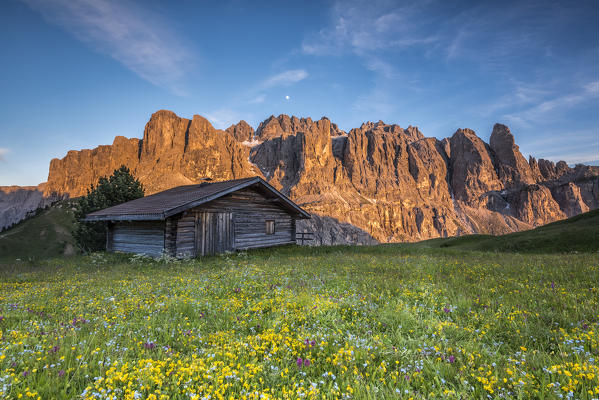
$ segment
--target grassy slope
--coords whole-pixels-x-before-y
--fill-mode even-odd
[[[500,236],[480,235],[471,235],[459,237],[436,239],[420,242],[412,245],[418,247],[441,248],[451,248],[467,250],[538,253],[555,253],[576,251],[581,252],[592,252],[599,251],[599,210],[594,210],[571,218],[542,226],[535,229]]]
[[[74,251],[74,242],[71,235],[74,222],[73,214],[67,201],[52,207],[4,232],[0,233],[0,258],[5,260],[19,258],[25,260],[33,258],[43,258],[59,256]]]

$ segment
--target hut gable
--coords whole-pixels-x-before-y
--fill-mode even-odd
[[[164,253],[179,257],[189,257],[221,253],[230,251],[295,243],[295,219],[310,218],[310,215],[259,177],[227,181],[206,183],[178,187],[92,213],[86,216],[87,221],[108,221],[107,250],[140,253],[156,256]]]

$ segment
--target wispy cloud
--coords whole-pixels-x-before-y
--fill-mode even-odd
[[[584,88],[586,92],[586,93],[594,95],[599,95],[599,81],[593,81],[595,82],[590,82],[585,85]]]
[[[5,148],[0,148],[0,162],[4,162],[6,161],[5,156],[9,153],[9,149]]]
[[[539,122],[544,122],[560,116],[566,111],[582,103],[599,98],[599,81],[592,81],[583,85],[579,90],[566,94],[562,94],[547,98],[537,104],[522,111],[506,114],[504,117],[510,121],[517,123],[523,126],[530,126]]]
[[[272,89],[283,87],[289,87],[307,78],[310,74],[304,69],[290,69],[268,76],[247,89],[238,91],[239,93],[228,101],[226,106],[213,110],[205,115],[213,124],[216,128],[223,129],[238,122],[243,118],[247,121],[251,120],[253,117],[252,113],[242,112],[238,110],[248,109],[248,106],[254,106],[262,104],[266,101],[268,91]]]
[[[268,89],[273,87],[284,86],[289,86],[300,81],[305,79],[309,75],[307,71],[303,69],[295,69],[293,70],[288,70],[272,76],[266,79],[258,85],[260,89]]]
[[[397,110],[397,107],[387,91],[379,87],[375,87],[369,92],[358,97],[353,104],[353,109],[368,118],[376,120],[383,118],[387,119],[392,117]]]
[[[370,70],[381,74],[384,78],[389,79],[397,79],[400,75],[399,71],[392,64],[381,59],[377,57],[373,57],[365,61],[366,67]]]
[[[60,26],[79,40],[87,44],[95,50],[108,55],[122,64],[146,81],[180,95],[185,94],[184,86],[182,81],[185,75],[185,67],[193,61],[191,53],[180,43],[180,39],[168,28],[168,23],[159,16],[126,1],[106,0],[22,0],[34,10],[40,13],[50,23]]]
[[[242,94],[242,102],[246,104],[255,105],[264,103],[266,100],[266,94],[262,92],[279,87],[288,87],[305,79],[310,75],[305,69],[291,69],[270,76],[259,82],[255,85],[251,87]]]
[[[237,123],[242,119],[241,114],[234,110],[229,108],[225,107],[206,113],[206,118],[212,123],[215,128],[220,129],[225,129],[233,124]]]
[[[434,35],[426,34],[419,30],[412,17],[420,8],[419,4],[415,5],[399,6],[393,2],[383,1],[339,1],[334,4],[331,13],[331,21],[330,25],[309,36],[303,41],[301,49],[304,54],[317,55],[338,55],[348,51],[360,55],[371,54],[375,51],[389,49],[401,49],[421,44],[434,43],[437,39]]]
[[[542,83],[526,82],[517,81],[512,79],[504,84],[504,93],[499,96],[479,104],[475,104],[471,106],[473,113],[485,118],[495,116],[500,113],[507,115],[516,108],[520,110],[530,108],[551,97],[557,90],[551,87],[557,84],[556,83],[544,81]]]
[[[266,95],[265,94],[261,94],[261,95],[256,96],[249,100],[248,103],[249,104],[260,104],[264,103],[266,99]]]

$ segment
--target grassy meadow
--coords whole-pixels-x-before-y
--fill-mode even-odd
[[[97,254],[39,261],[10,261],[0,267],[0,398],[47,399],[77,398],[92,399],[199,399],[340,398],[345,399],[426,398],[562,398],[599,399],[599,253],[548,255],[470,252],[447,249],[429,249],[402,244],[372,247],[301,248],[293,246],[189,261],[151,260],[136,256]]]

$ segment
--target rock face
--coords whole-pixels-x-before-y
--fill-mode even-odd
[[[450,138],[450,150],[451,154],[450,163],[452,172],[451,177],[451,183],[455,198],[472,206],[478,206],[480,197],[487,192],[502,189],[502,185],[496,173],[488,146],[471,129],[460,129]]]
[[[540,176],[534,176],[530,166],[520,152],[518,147],[515,143],[514,137],[507,126],[500,124],[495,124],[490,139],[490,149],[494,152],[496,168],[498,172],[498,176],[504,187],[512,188],[535,183]]]
[[[599,207],[599,167],[578,166],[572,169],[564,162],[554,163],[546,160],[524,159],[508,127],[496,123],[488,145],[469,129],[459,129],[448,139],[426,138],[418,128],[410,126],[405,129],[393,124],[367,122],[345,133],[326,117],[316,120],[284,115],[269,117],[254,130],[244,120],[222,131],[216,129],[205,119],[196,115],[191,120],[179,117],[170,111],[157,111],[146,125],[142,139],[115,138],[114,143],[91,150],[71,151],[61,160],[52,160],[44,194],[78,196],[84,194],[89,186],[124,163],[144,185],[148,194],[179,185],[198,182],[201,178],[228,179],[259,175],[316,216],[298,227],[316,231],[315,244],[351,243],[368,244],[376,242],[409,241],[473,233],[500,234],[529,228]]]
[[[228,128],[225,131],[235,138],[238,142],[252,142],[254,135],[254,130],[246,121],[242,120],[238,124],[232,125]]]
[[[71,151],[61,160],[55,159],[51,161],[48,184],[44,193],[68,194],[73,197],[84,195],[91,184],[96,183],[100,176],[108,176],[121,165],[126,165],[143,184],[147,194],[153,193],[175,186],[194,183],[203,178],[232,179],[260,175],[260,171],[249,162],[249,149],[232,136],[213,128],[207,120],[197,115],[191,120],[177,117],[173,112],[161,110],[152,115],[144,130],[143,139],[128,139],[121,137],[116,137],[112,146],[100,146],[93,150]]]
[[[1,231],[26,218],[31,212],[49,205],[57,199],[53,197],[46,197],[43,195],[45,183],[37,186],[22,187],[14,186],[0,187],[0,231]]]

